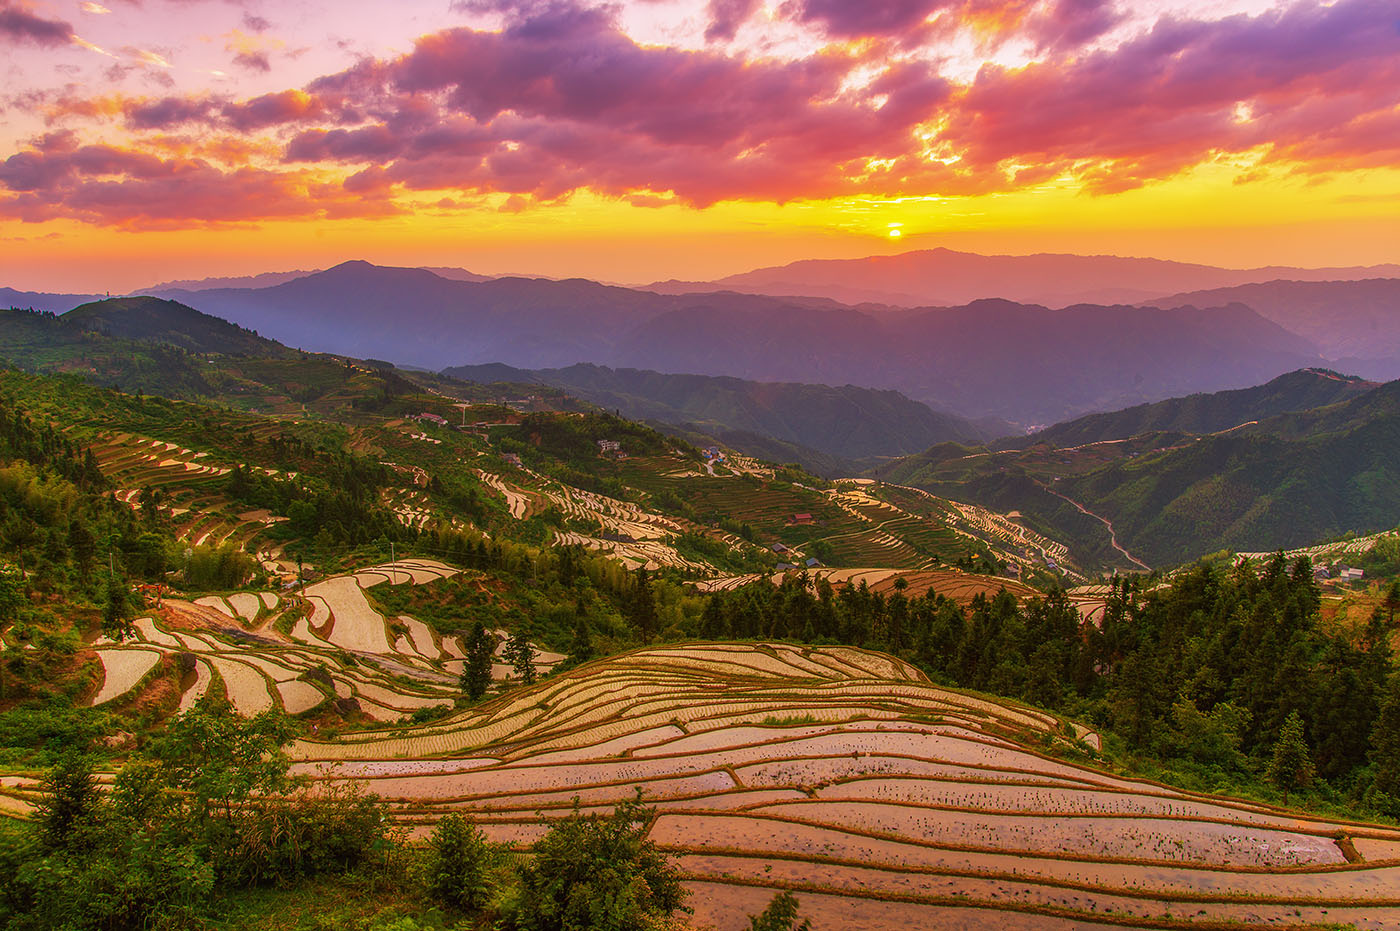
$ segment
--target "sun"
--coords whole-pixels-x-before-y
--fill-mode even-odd
[[[902,235],[902,230],[897,227],[891,227],[887,233],[888,237],[892,239],[899,239]]]

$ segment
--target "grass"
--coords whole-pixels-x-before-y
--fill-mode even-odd
[[[442,913],[426,905],[408,878],[404,864],[392,864],[386,867],[364,869],[347,875],[304,880],[290,886],[249,889],[222,896],[210,912],[218,917],[205,921],[206,931],[366,931],[408,917],[424,928],[448,928],[450,924]]]

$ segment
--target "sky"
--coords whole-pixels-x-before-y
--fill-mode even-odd
[[[942,246],[989,253],[1066,252],[1152,256],[1236,267],[1362,265],[1400,261],[1400,5],[1393,0],[631,0],[396,0],[0,0],[0,285],[32,290],[121,293],[163,280],[330,266],[346,259],[639,283],[670,278],[701,280],[802,258],[852,257]]]

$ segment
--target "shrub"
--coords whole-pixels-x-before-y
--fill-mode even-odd
[[[582,815],[576,799],[574,812],[556,824],[535,846],[532,859],[519,868],[519,885],[502,902],[502,927],[533,931],[655,931],[672,925],[672,913],[683,908],[684,892],[677,869],[645,835],[651,812],[641,806],[639,790],[637,799],[617,806],[612,816]]]
[[[784,891],[776,894],[764,911],[758,915],[750,917],[749,931],[810,931],[810,922],[799,917],[797,899],[790,892]]]
[[[459,814],[450,814],[441,820],[432,835],[422,863],[422,880],[426,893],[435,903],[463,912],[473,912],[485,909],[492,895],[491,872],[501,860],[501,850],[488,842],[477,827]]]

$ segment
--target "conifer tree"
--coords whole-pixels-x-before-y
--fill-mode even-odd
[[[1375,767],[1373,787],[1383,793],[1400,804],[1400,672],[1391,677],[1381,702],[1379,715],[1372,734],[1371,760]]]
[[[534,650],[523,627],[519,627],[512,633],[507,641],[504,651],[504,657],[512,666],[516,674],[525,685],[532,685],[536,680],[536,672],[534,664]]]
[[[639,567],[636,571],[635,581],[632,593],[629,615],[629,619],[644,642],[650,642],[656,634],[659,621],[655,598],[648,573],[645,567]]]
[[[467,638],[465,662],[461,676],[461,687],[473,701],[480,699],[490,686],[492,661],[495,647],[494,637],[486,631],[483,624],[479,621],[472,626]]]
[[[596,652],[591,637],[590,626],[582,602],[580,600],[576,606],[576,618],[573,630],[573,636],[569,651],[570,658],[576,663],[583,663],[593,658]]]
[[[1293,711],[1288,716],[1281,728],[1268,770],[1268,777],[1284,794],[1284,804],[1287,804],[1289,793],[1312,783],[1314,768],[1308,746],[1304,737],[1303,723],[1297,712]]]
[[[120,641],[134,635],[133,617],[134,613],[130,601],[130,596],[125,581],[113,577],[108,580],[102,615],[102,631],[110,638]]]

